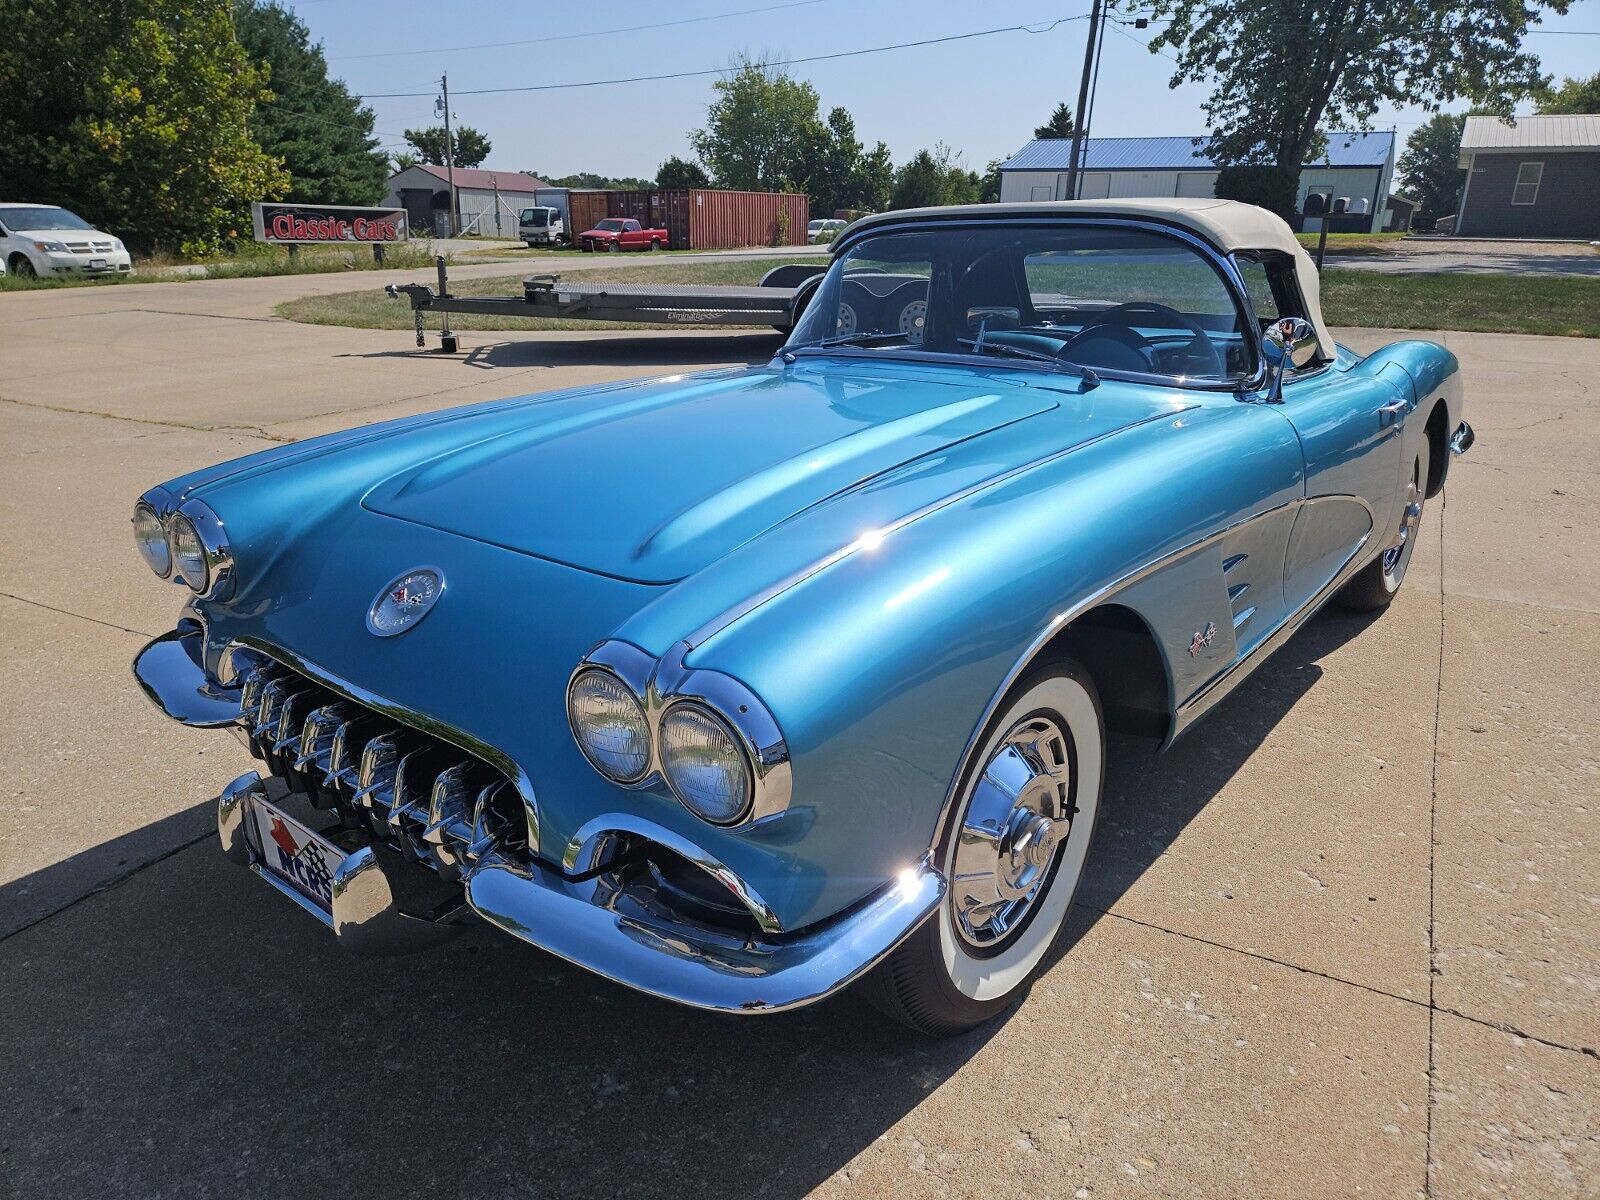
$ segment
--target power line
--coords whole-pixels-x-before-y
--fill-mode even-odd
[[[421,49],[333,56],[328,61],[348,61],[451,53],[541,44],[663,29],[758,13],[771,12],[826,3],[830,0],[788,0],[782,3],[633,26],[615,26],[605,29],[519,40]]]
[[[758,67],[786,67],[969,40],[1013,32],[1044,34],[1065,23],[1086,19],[1088,14],[1078,14],[1034,23],[1014,25],[939,37],[852,50],[754,63]],[[457,96],[536,92],[577,89],[646,82],[655,82],[727,74],[728,66],[696,70],[575,82],[484,88],[457,91]],[[368,93],[362,99],[431,98],[435,93],[430,92]]]

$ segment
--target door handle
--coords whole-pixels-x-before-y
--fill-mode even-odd
[[[1380,427],[1386,427],[1397,423],[1410,408],[1409,401],[1401,400],[1382,407],[1377,410],[1380,420]]]

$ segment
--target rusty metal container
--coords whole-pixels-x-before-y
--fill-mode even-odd
[[[668,229],[670,248],[703,250],[759,246],[805,244],[809,199],[801,194],[740,192],[711,189],[653,189],[640,191],[616,191],[580,194],[604,197],[605,210],[593,213],[587,224],[578,224],[580,192],[571,193],[575,230],[581,232],[603,216],[636,219],[647,226]]]
[[[581,232],[595,227],[599,221],[611,215],[609,207],[609,193],[601,190],[571,190],[568,195],[570,216],[569,234],[575,239]]]

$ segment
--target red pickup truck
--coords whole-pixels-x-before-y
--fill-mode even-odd
[[[638,220],[629,218],[608,218],[601,221],[593,228],[579,234],[578,242],[585,253],[600,250],[615,252],[626,250],[645,250],[652,251],[665,247],[669,241],[669,232],[663,228],[643,228]]]

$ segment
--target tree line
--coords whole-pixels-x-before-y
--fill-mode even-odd
[[[277,0],[0,0],[0,176],[6,196],[65,203],[143,251],[160,245],[192,253],[212,252],[245,229],[253,200],[362,204],[380,200],[390,171],[409,162],[444,162],[443,128],[406,130],[408,149],[389,157],[373,132],[373,112],[329,71],[305,24]],[[1171,83],[1209,82],[1207,153],[1223,167],[1218,188],[1285,213],[1294,200],[1300,166],[1322,152],[1328,128],[1364,127],[1382,104],[1441,107],[1456,100],[1500,116],[1532,97],[1545,112],[1600,111],[1600,75],[1554,85],[1520,43],[1543,9],[1565,12],[1570,0],[1430,0],[1378,7],[1349,0],[1304,0],[1287,21],[1278,7],[1247,0],[1149,0],[1143,6],[1162,27],[1149,45],[1175,59]],[[815,215],[998,199],[998,162],[973,171],[960,153],[939,141],[896,164],[883,140],[867,145],[847,108],[823,108],[814,85],[747,58],[714,82],[704,125],[688,135],[694,158],[670,157],[650,179],[583,172],[545,179],[568,187],[714,187],[804,192]],[[1455,207],[1461,117],[1440,113],[1414,133],[1398,167],[1425,223]],[[491,142],[475,128],[456,129],[454,162],[469,167],[487,159]],[[1071,137],[1073,109],[1063,102],[1034,132],[1037,137]]]

